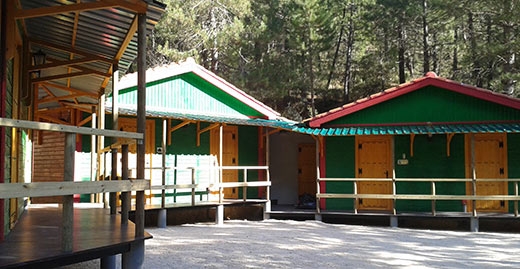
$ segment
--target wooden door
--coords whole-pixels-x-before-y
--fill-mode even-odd
[[[392,153],[392,136],[358,136],[356,139],[356,174],[358,178],[390,178],[393,170]],[[357,190],[359,194],[392,194],[392,182],[370,181],[357,181]],[[358,209],[363,210],[392,210],[392,200],[388,199],[360,199],[358,205]]]
[[[316,158],[316,148],[315,144],[309,144],[299,144],[298,147],[298,197],[304,194],[309,194],[315,196],[317,191],[316,180],[317,175]]]
[[[219,147],[220,139],[219,141],[220,132],[220,128],[215,128],[211,130],[210,140],[211,148],[211,154],[217,156],[217,160],[224,166],[238,166],[238,126],[223,126],[222,163],[220,160]],[[238,170],[232,169],[227,169],[222,171],[222,182],[238,182]],[[224,188],[223,192],[226,199],[238,199],[238,190],[237,186],[232,188]]]
[[[502,179],[507,178],[507,159],[506,138],[506,134],[474,134],[474,153],[476,178],[497,179],[496,181],[476,182],[476,195],[507,195],[508,191],[508,186],[506,182],[497,180]],[[489,201],[476,201],[476,207],[477,211],[486,212],[508,212],[508,202],[500,200]],[[472,178],[472,167],[471,162],[472,158],[471,147],[471,135],[466,135],[466,174],[467,178]],[[469,196],[473,193],[473,187],[471,182],[467,182],[466,192]],[[468,201],[468,209],[472,211],[472,203]]]

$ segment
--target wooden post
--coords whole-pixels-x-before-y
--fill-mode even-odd
[[[96,170],[97,161],[96,156],[97,158],[97,151],[96,142],[97,138],[96,135],[92,135],[91,138],[91,176],[90,180],[92,181],[96,181],[97,179],[97,168]],[[96,123],[97,117],[96,108],[92,106],[91,125],[92,129],[98,127],[96,126],[97,122]],[[91,203],[95,202],[95,195],[91,193],[90,197],[90,201]]]
[[[73,243],[73,221],[74,223],[73,195],[67,195],[63,197],[62,219],[63,223],[62,246],[62,250],[66,252],[72,251]],[[64,170],[64,181],[73,182],[74,180],[74,158],[76,143],[76,134],[72,133],[66,133],[65,151]]]
[[[313,137],[315,141],[315,155],[316,175],[316,195],[315,193],[316,199],[315,198],[316,207],[315,220],[319,220],[320,221],[322,220],[320,204],[320,198],[318,197],[321,192],[320,183],[321,172],[320,171],[320,150],[321,148],[320,143],[320,139],[313,136]]]
[[[519,193],[518,181],[515,181],[515,195],[517,199],[515,199],[514,206],[514,211],[515,217],[518,217],[519,213],[517,212],[519,211],[518,204],[518,199],[517,201]]]
[[[195,180],[196,172],[195,167],[191,167],[191,184],[195,184]],[[195,206],[195,187],[192,187],[191,192],[191,205],[194,206]]]
[[[221,124],[219,128],[219,184],[222,184],[223,180],[222,178],[223,176],[223,168],[222,170],[223,162],[223,125]],[[222,204],[223,200],[223,189],[221,185],[219,187],[219,204]]]
[[[136,173],[137,179],[145,179],[145,162],[146,138],[145,134],[146,128],[146,73],[147,66],[146,59],[146,21],[147,17],[145,12],[137,14],[138,22],[138,45],[137,64],[138,68],[137,91],[137,132],[142,134],[143,138],[137,140]],[[145,249],[144,240],[137,240],[132,246],[130,251],[123,254],[122,261],[122,268],[142,268],[144,263]],[[144,227],[145,191],[136,191],[135,220],[135,237],[138,239],[144,238]]]
[[[353,186],[354,186],[353,188],[354,194],[356,198],[355,197],[354,208],[354,213],[357,214],[358,214],[359,200],[358,196],[356,195],[358,194],[357,191],[357,181],[353,181]]]
[[[163,121],[163,126],[162,147],[162,186],[166,186],[166,143],[168,130],[167,127],[167,121],[165,118]],[[162,188],[161,195],[161,208],[165,209],[165,194],[166,190]]]
[[[118,75],[119,73],[117,64],[113,64],[112,85],[112,119],[113,127],[112,125],[113,130],[119,130],[119,124],[118,101],[118,87],[117,89]],[[117,173],[118,153],[117,149],[112,149],[111,154],[112,161],[111,174],[111,180],[117,180]],[[117,208],[117,193],[111,192],[109,195],[109,199],[110,213],[112,214],[116,214]],[[115,136],[112,140],[112,144],[116,144],[118,139]]]
[[[146,71],[147,67],[146,58],[146,52],[147,48],[146,39],[146,13],[138,14],[138,53],[137,60],[138,68],[137,119],[137,132],[143,134],[143,139],[137,141],[137,179],[145,179],[145,165],[146,135],[145,137],[146,129]],[[145,199],[144,191],[138,191],[136,194],[136,236],[140,237],[144,236],[144,213]]]
[[[270,186],[268,186],[267,185],[265,194],[266,202],[264,206],[264,219],[269,219],[270,217],[271,208],[270,191]],[[269,156],[270,148],[269,150],[270,145],[269,140],[269,133],[267,128],[265,128],[264,127],[266,140],[264,145],[266,149],[265,152],[266,153],[265,160],[265,165],[270,168],[269,164],[270,160]],[[270,182],[270,176],[269,169],[266,169],[265,174],[266,172],[266,177],[265,181]]]
[[[97,141],[97,161],[98,165],[96,173],[97,180],[104,180],[106,171],[106,153],[101,151],[102,148],[104,148],[105,139],[104,136],[98,136]],[[100,96],[98,103],[99,103],[98,110],[98,129],[105,129],[105,94]],[[104,198],[105,193],[100,194],[96,195],[96,202],[100,202],[105,203],[105,196]]]
[[[475,158],[475,141],[474,134],[471,134],[471,161],[472,181],[472,194],[473,196],[477,195],[476,186],[476,177]],[[477,216],[476,204],[476,200],[472,198],[472,216],[475,217]]]
[[[118,160],[117,156],[118,154],[118,150],[114,147],[111,151],[111,175],[110,180],[113,181],[117,180],[117,174]],[[117,213],[117,193],[115,192],[110,192],[109,195],[109,201],[110,215],[111,213],[113,215]]]
[[[122,202],[121,207],[121,223],[122,225],[126,225],[128,224],[129,214],[131,202],[131,192],[126,191],[121,193],[121,198]],[[129,152],[128,145],[124,144],[121,149],[122,153],[121,164],[121,174],[122,180],[127,180],[129,179],[128,170],[128,156]]]
[[[247,200],[247,186],[244,186],[243,189],[243,201],[246,202]],[[247,169],[244,169],[244,183],[247,183],[248,182],[247,175]]]
[[[434,216],[436,216],[436,200],[434,199],[433,198],[431,202],[432,214]],[[432,180],[431,183],[431,189],[432,195],[436,196],[436,186],[435,181]]]

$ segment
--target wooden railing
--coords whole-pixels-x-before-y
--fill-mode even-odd
[[[520,200],[518,183],[520,179],[516,178],[512,179],[501,179],[443,178],[318,178],[317,182],[318,192],[316,196],[317,202],[316,207],[317,213],[320,213],[320,199],[337,199],[341,198],[354,200],[354,212],[358,213],[359,199],[388,199],[393,201],[392,206],[392,214],[396,215],[396,200],[430,200],[432,203],[431,207],[432,215],[436,215],[436,200],[467,201],[472,203],[472,216],[477,217],[477,210],[476,201],[514,201],[514,214],[517,218],[519,214],[518,200]],[[514,195],[476,195],[476,186],[478,182],[514,182]],[[472,194],[458,195],[453,195],[437,194],[436,184],[440,182],[444,183],[449,182],[471,183]],[[377,182],[392,182],[392,194],[362,194],[358,193],[358,182],[368,182],[366,181]],[[398,194],[397,186],[397,182],[428,182],[432,185],[430,194]],[[323,193],[319,191],[320,182],[353,182],[353,189],[352,193]]]
[[[28,197],[63,196],[62,212],[63,216],[63,248],[66,252],[72,249],[73,205],[73,194],[90,194],[110,192],[110,193],[121,192],[128,195],[131,191],[143,192],[150,188],[150,181],[142,179],[115,181],[106,181],[74,182],[74,154],[76,146],[76,137],[78,134],[83,135],[92,135],[132,139],[143,139],[143,135],[139,133],[125,132],[112,130],[98,129],[57,124],[0,118],[0,127],[46,131],[53,131],[65,133],[64,168],[64,182],[7,183],[0,184],[0,199]],[[140,223],[144,223],[144,211],[136,215],[136,234],[143,234],[144,230],[141,227]],[[127,223],[129,207],[122,208],[122,212],[121,223]],[[123,167],[128,167],[128,164],[123,162]],[[122,195],[126,200],[127,195]],[[0,156],[2,159],[6,156]]]
[[[222,203],[223,197],[222,189],[239,187],[243,189],[242,201],[246,202],[248,200],[247,195],[247,187],[266,187],[266,200],[269,200],[271,182],[269,176],[269,166],[227,166],[217,167],[219,166],[212,167],[205,166],[201,167],[162,167],[152,168],[150,169],[179,170],[191,170],[191,184],[170,184],[152,185],[150,190],[162,190],[161,201],[162,207],[165,207],[165,190],[191,189],[191,204],[193,207],[196,203],[196,189],[218,190],[219,199],[219,203]],[[243,171],[243,182],[221,182],[220,180],[216,183],[196,183],[196,171],[209,171],[218,172],[220,176],[222,170],[238,170]],[[263,170],[266,174],[266,180],[258,181],[249,181],[247,172],[251,170]]]

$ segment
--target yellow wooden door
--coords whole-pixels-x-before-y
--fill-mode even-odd
[[[507,182],[498,180],[507,178],[507,159],[506,138],[506,134],[474,134],[474,153],[476,178],[497,179],[497,181],[476,182],[476,195],[507,195],[508,191]],[[477,211],[488,212],[508,212],[508,202],[501,200],[493,200],[491,201],[476,201],[476,207]],[[471,134],[466,135],[466,176],[472,179],[472,170],[471,162],[472,158],[471,149]],[[471,195],[473,191],[473,187],[471,181],[467,185],[467,194]],[[469,210],[472,210],[472,203],[469,201],[468,206]]]
[[[222,159],[221,166],[238,166],[238,130],[237,126],[224,126],[223,131]],[[210,140],[211,148],[211,154],[217,156],[217,160],[220,162],[219,146],[220,140],[219,141],[220,128],[215,128],[211,130]],[[234,169],[225,169],[222,173],[222,182],[238,182],[238,170]],[[226,199],[238,199],[238,190],[237,186],[232,188],[224,188],[223,192]]]
[[[305,194],[310,194],[314,196],[317,190],[316,185],[317,170],[316,165],[316,146],[313,144],[299,144],[298,147],[298,196]]]
[[[387,178],[391,177],[393,167],[392,158],[392,136],[358,136],[356,139],[356,174],[358,178]],[[358,194],[392,194],[392,182],[370,181],[357,181]],[[359,199],[358,209],[365,210],[392,210],[392,200],[388,199]]]

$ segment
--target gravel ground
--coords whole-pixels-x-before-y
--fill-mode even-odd
[[[415,230],[397,228],[336,225],[313,221],[298,222],[293,221],[266,220],[257,222],[243,221],[226,221],[223,225],[205,224],[195,224],[145,229],[155,237],[146,241],[145,268],[371,268],[520,268],[520,234],[455,232],[449,231]],[[63,267],[68,269],[91,268],[99,268],[99,260]]]

